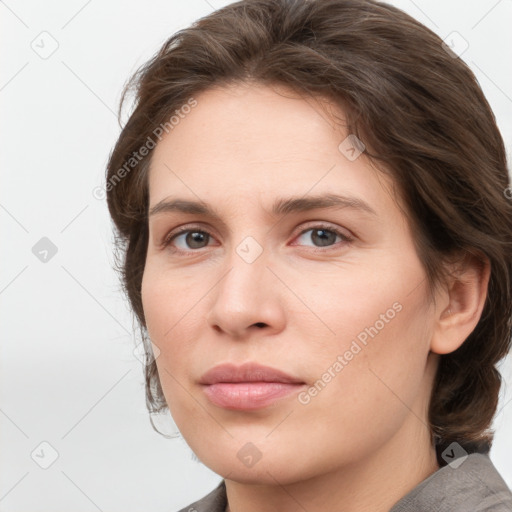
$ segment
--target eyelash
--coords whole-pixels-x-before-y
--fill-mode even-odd
[[[341,238],[343,240],[325,248],[317,247],[310,247],[315,252],[325,252],[336,248],[336,244],[343,243],[344,245],[348,244],[354,240],[354,238],[329,225],[324,225],[320,224],[311,226],[299,233],[296,238],[298,238],[309,231],[324,230],[333,233]],[[165,238],[162,244],[162,248],[166,248],[170,247],[172,241],[179,236],[185,233],[200,233],[212,236],[208,231],[192,226],[186,226],[179,228]],[[186,254],[199,252],[204,248],[186,250],[174,248],[173,252]]]

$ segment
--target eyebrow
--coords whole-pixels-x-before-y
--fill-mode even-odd
[[[317,209],[326,209],[331,208],[342,209],[346,208],[365,212],[372,215],[377,215],[376,211],[367,203],[361,199],[355,197],[333,194],[315,196],[284,198],[277,199],[274,203],[271,210],[272,214],[277,216],[284,215],[294,212],[302,212]],[[208,216],[220,221],[220,216],[217,212],[204,202],[192,201],[179,198],[170,200],[166,199],[162,200],[149,210],[149,217],[160,213],[177,212],[189,214],[194,214]]]

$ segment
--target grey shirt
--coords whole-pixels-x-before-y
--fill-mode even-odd
[[[393,506],[389,512],[512,512],[512,493],[493,464],[488,455],[480,453],[472,453],[459,465],[454,464],[443,466],[434,473],[420,483]],[[179,512],[224,512],[227,504],[225,483],[223,479],[216,488],[203,498],[180,510]]]

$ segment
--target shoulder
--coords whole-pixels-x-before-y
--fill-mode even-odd
[[[217,487],[208,494],[199,500],[182,509],[177,512],[224,512],[226,507],[227,501],[225,483],[223,479]]]
[[[435,510],[439,512],[512,512],[512,493],[487,454],[473,453],[466,457],[455,460],[450,464],[441,468],[427,478],[394,505],[390,512],[419,512]]]

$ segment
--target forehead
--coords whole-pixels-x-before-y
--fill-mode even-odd
[[[270,204],[273,197],[308,194],[337,193],[363,197],[377,209],[386,209],[389,199],[390,180],[372,166],[363,153],[354,160],[346,151],[348,135],[344,123],[344,112],[326,99],[303,97],[284,87],[255,84],[238,84],[208,89],[195,97],[197,104],[163,137],[154,150],[149,173],[150,204],[154,205],[171,194],[193,198],[220,200],[224,197],[252,200],[258,196]]]

